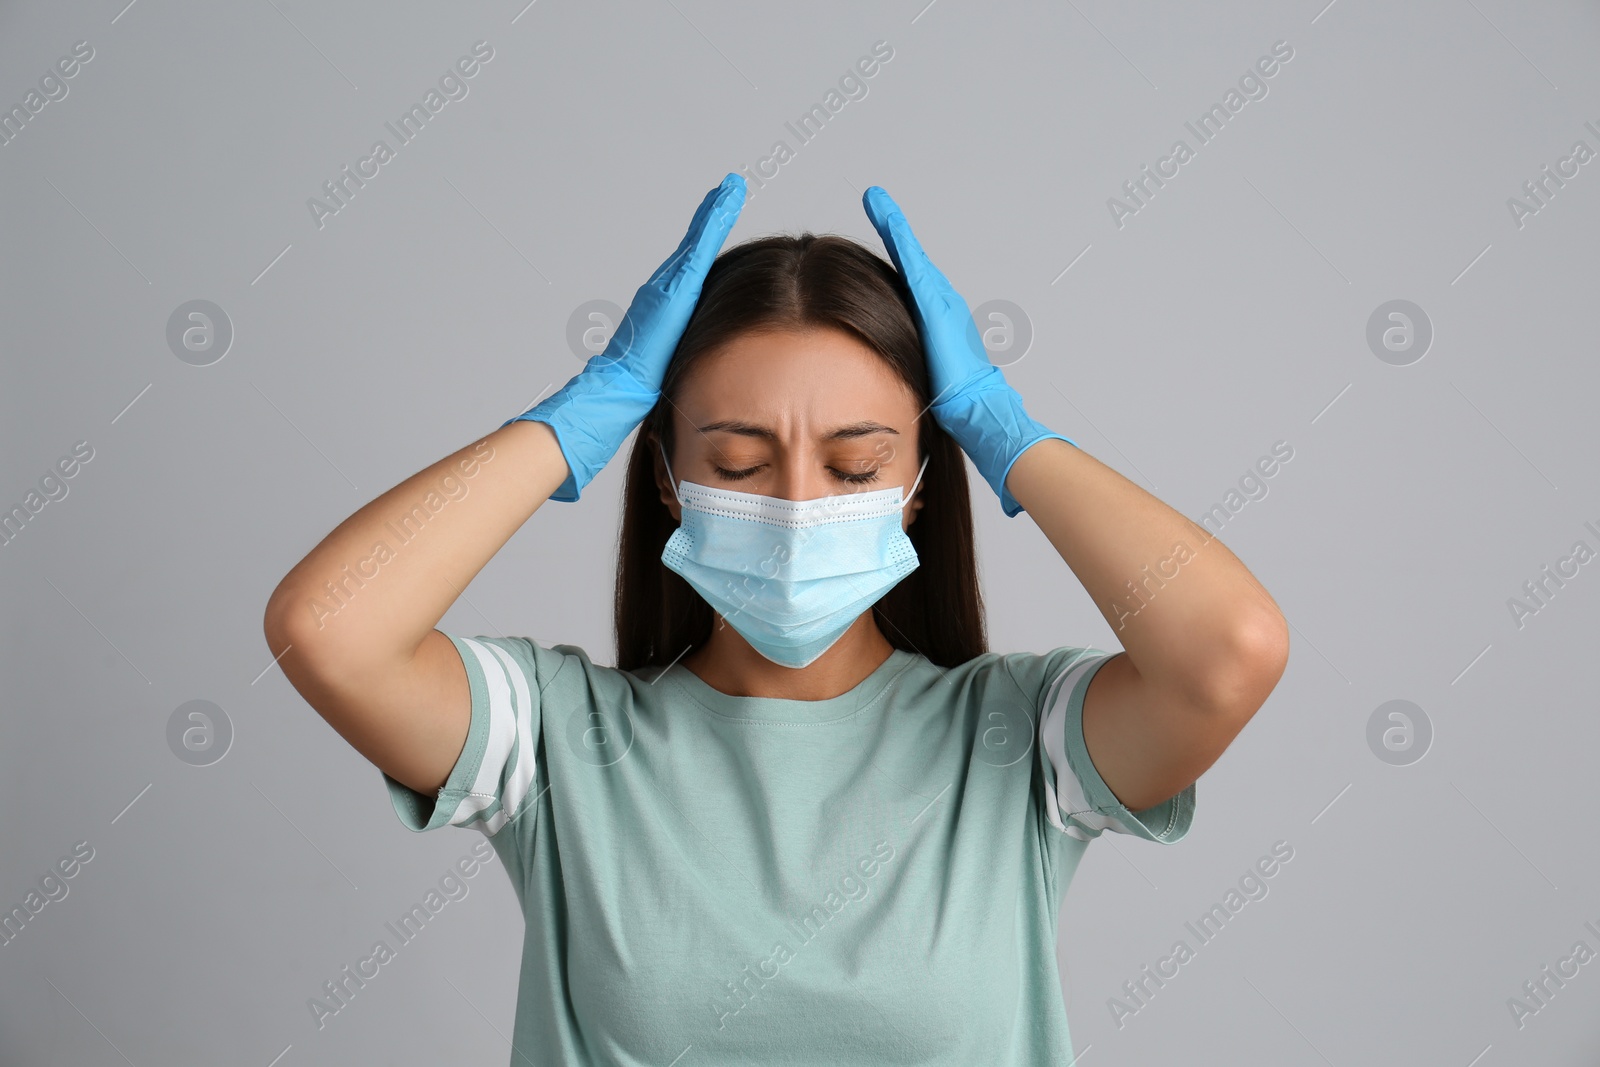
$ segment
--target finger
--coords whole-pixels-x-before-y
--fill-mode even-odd
[[[689,274],[703,277],[714,261],[739,217],[746,201],[747,187],[743,176],[730,172],[719,186],[719,193],[711,202],[707,217],[695,232],[695,240],[686,269]]]
[[[696,234],[703,230],[706,219],[716,198],[721,194],[727,180],[707,192],[698,206],[683,237],[672,253],[658,268],[646,284],[656,284],[677,268],[686,256],[694,241]]]
[[[869,188],[863,196],[864,209],[884,243],[896,268],[910,287],[914,289],[930,278],[935,277],[942,281],[943,277],[933,265],[913,233],[903,212],[885,189],[876,185]]]
[[[746,183],[740,174],[729,173],[719,185],[708,192],[698,207],[681,242],[652,278],[651,284],[660,286],[670,292],[677,288],[680,278],[687,276],[703,277],[720,250],[739,215],[746,198]]]
[[[919,318],[925,326],[948,327],[953,323],[962,331],[966,351],[983,356],[984,362],[989,362],[979,331],[965,301],[927,255],[912,231],[902,211],[890,195],[881,186],[871,186],[863,196],[864,208],[883,240],[897,269],[911,291]],[[945,389],[957,383],[951,380]]]

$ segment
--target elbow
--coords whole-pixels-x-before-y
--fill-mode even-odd
[[[283,656],[291,647],[300,646],[299,659],[315,645],[315,629],[307,625],[310,620],[303,591],[287,584],[280,584],[272,593],[264,609],[262,622],[263,634],[275,659]]]
[[[288,642],[288,633],[290,621],[290,607],[291,595],[284,584],[279,584],[269,598],[264,610],[262,623],[264,635],[269,643],[275,650]]]
[[[269,653],[288,679],[289,666],[283,662],[291,648],[295,646],[295,639],[291,634],[289,614],[284,605],[286,601],[280,596],[281,587],[269,599],[263,615],[262,629]]]
[[[1286,668],[1289,654],[1289,630],[1287,622],[1279,612],[1260,612],[1232,629],[1226,648],[1205,690],[1203,705],[1208,713],[1243,723],[1249,720],[1264,704],[1277,685]]]

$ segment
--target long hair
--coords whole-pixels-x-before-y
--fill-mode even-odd
[[[855,241],[839,236],[804,233],[760,238],[723,251],[709,269],[697,303],[663,378],[661,399],[642,422],[627,462],[614,607],[617,668],[626,671],[653,664],[666,665],[709,638],[715,619],[710,605],[680,576],[662,563],[662,551],[678,524],[660,498],[651,436],[657,437],[669,456],[673,449],[673,400],[697,358],[748,332],[832,327],[853,336],[883,359],[915,394],[920,408],[918,464],[926,457],[923,505],[906,531],[921,562],[871,608],[881,632],[894,648],[921,654],[939,666],[952,667],[988,651],[978,582],[968,481],[961,448],[926,412],[931,396],[922,340],[911,312],[912,296],[891,264]]]

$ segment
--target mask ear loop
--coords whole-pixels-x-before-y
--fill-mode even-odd
[[[657,442],[658,449],[666,466],[669,482],[673,490],[675,498],[677,499],[681,507],[684,505],[678,492],[677,482],[671,471],[670,464],[658,438]]]
[[[931,457],[931,452],[928,457],[925,457],[919,470],[918,474],[912,485],[910,490],[906,493],[901,506],[901,511],[914,498],[917,487],[920,483],[922,475]]]

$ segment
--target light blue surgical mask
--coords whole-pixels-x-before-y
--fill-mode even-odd
[[[680,524],[668,540],[661,558],[666,567],[679,574],[765,658],[797,669],[811,664],[838,640],[852,623],[920,563],[914,547],[902,527],[902,510],[914,494],[928,461],[925,457],[910,491],[902,495],[902,487],[794,501],[693,483],[672,484],[683,513]],[[669,481],[672,471],[663,450]]]

